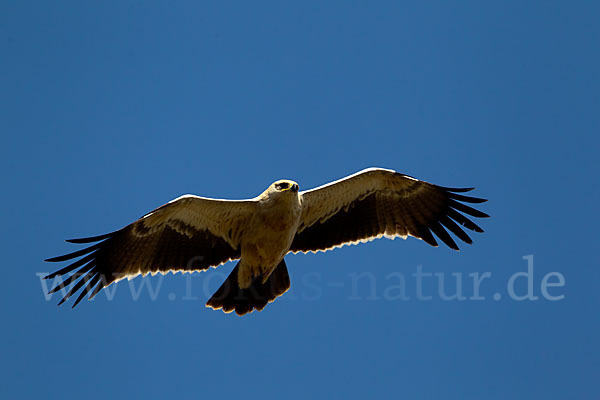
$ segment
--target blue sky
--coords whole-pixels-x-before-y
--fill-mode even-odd
[[[598,5],[594,2],[302,2],[95,2],[19,2],[0,4],[0,101],[3,271],[0,392],[3,398],[203,397],[370,398],[479,399],[598,398],[599,318],[597,230],[600,67]],[[431,247],[415,239],[376,242],[324,254],[287,257],[293,289],[262,312],[241,318],[206,309],[203,304],[234,264],[186,279],[181,275],[164,277],[154,300],[145,286],[135,301],[126,281],[119,284],[111,302],[104,294],[75,308],[56,306],[58,296],[46,300],[38,274],[55,268],[41,260],[78,248],[62,240],[113,231],[184,192],[223,198],[252,198],[277,178],[295,179],[304,190],[371,166],[387,167],[445,186],[477,186],[475,194],[491,200],[481,207],[493,217],[480,223],[486,231],[460,252]],[[441,274],[449,293],[456,289],[455,274],[460,274],[467,300],[443,300],[433,276],[421,288],[432,300],[418,300],[412,274],[418,270]],[[527,255],[533,255],[533,288],[537,301],[510,298],[506,284],[514,273],[527,271]],[[565,297],[554,301],[542,297],[541,280],[553,271],[564,277],[565,286],[549,288],[550,295]],[[485,300],[473,300],[471,273],[491,273],[479,288]],[[389,297],[398,274],[406,277],[406,300]],[[518,295],[527,292],[526,278],[517,278],[514,290]],[[157,286],[159,278],[130,282]]]

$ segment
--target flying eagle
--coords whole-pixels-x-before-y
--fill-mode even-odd
[[[121,279],[156,273],[201,271],[235,260],[240,260],[223,284],[205,304],[209,307],[242,315],[262,308],[289,290],[290,282],[284,258],[287,253],[328,251],[344,245],[365,242],[384,236],[389,238],[413,236],[433,246],[438,246],[434,234],[451,249],[459,250],[449,231],[468,244],[473,243],[462,227],[479,233],[484,231],[466,216],[484,218],[488,215],[463,203],[481,203],[487,200],[459,194],[473,189],[441,187],[388,169],[369,168],[347,177],[301,193],[296,182],[288,180],[276,181],[257,197],[247,200],[224,200],[185,195],[173,200],[117,231],[95,237],[67,240],[72,243],[96,243],[79,251],[45,260],[55,262],[81,258],[44,278],[48,279],[60,276],[66,278],[50,291],[50,294],[74,284],[58,305],[83,288],[73,307],[89,293],[90,300],[102,289]]]

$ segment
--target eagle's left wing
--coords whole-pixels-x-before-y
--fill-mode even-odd
[[[246,220],[254,211],[255,202],[251,200],[225,200],[205,198],[191,195],[186,195],[172,201],[147,214],[138,220],[115,232],[90,238],[67,240],[73,243],[96,243],[79,251],[45,260],[52,262],[58,262],[82,258],[47,276],[46,279],[62,276],[64,280],[49,292],[52,293],[73,285],[62,299],[59,305],[83,287],[82,292],[76,300],[73,307],[91,291],[90,299],[94,297],[101,289],[123,278],[156,273],[201,271],[212,266],[216,267],[230,260],[240,258],[240,238]]]
[[[433,233],[452,249],[459,249],[446,229],[468,244],[473,242],[460,226],[478,232],[484,232],[481,228],[471,221],[465,214],[473,217],[484,218],[488,215],[462,203],[483,203],[485,199],[470,197],[459,194],[473,189],[447,188],[428,183],[391,170],[376,168],[370,168],[342,179],[302,193],[302,215],[299,227],[290,249],[291,252],[311,252],[324,251],[347,244],[354,244],[372,240],[384,236],[392,238],[412,236],[423,240],[433,246],[438,246]]]

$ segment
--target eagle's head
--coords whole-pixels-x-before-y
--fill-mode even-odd
[[[287,198],[290,199],[297,198],[298,196],[299,185],[295,182],[290,180],[278,180],[270,185],[259,197],[272,200]]]
[[[282,193],[286,192],[293,193],[297,193],[299,189],[299,185],[295,182],[290,180],[279,180],[270,185],[268,190],[272,193]]]

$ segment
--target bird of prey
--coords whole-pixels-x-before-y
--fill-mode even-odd
[[[240,260],[223,284],[205,304],[209,307],[242,315],[263,308],[290,289],[290,281],[284,257],[289,253],[328,251],[344,245],[365,242],[382,237],[391,238],[413,236],[433,246],[438,246],[434,234],[451,249],[459,250],[449,231],[468,244],[473,243],[462,227],[477,232],[484,231],[465,215],[485,219],[488,215],[463,203],[481,203],[487,200],[460,194],[473,189],[441,187],[388,169],[369,168],[344,178],[307,191],[300,191],[297,183],[290,180],[277,180],[257,197],[247,200],[224,200],[185,195],[175,199],[119,230],[99,236],[67,240],[72,243],[96,243],[86,248],[46,260],[52,262],[80,259],[45,277],[52,278],[59,276],[65,278],[50,293],[72,286],[58,305],[83,288],[73,307],[87,295],[92,299],[100,290],[121,279],[156,273],[201,271],[235,260]]]

